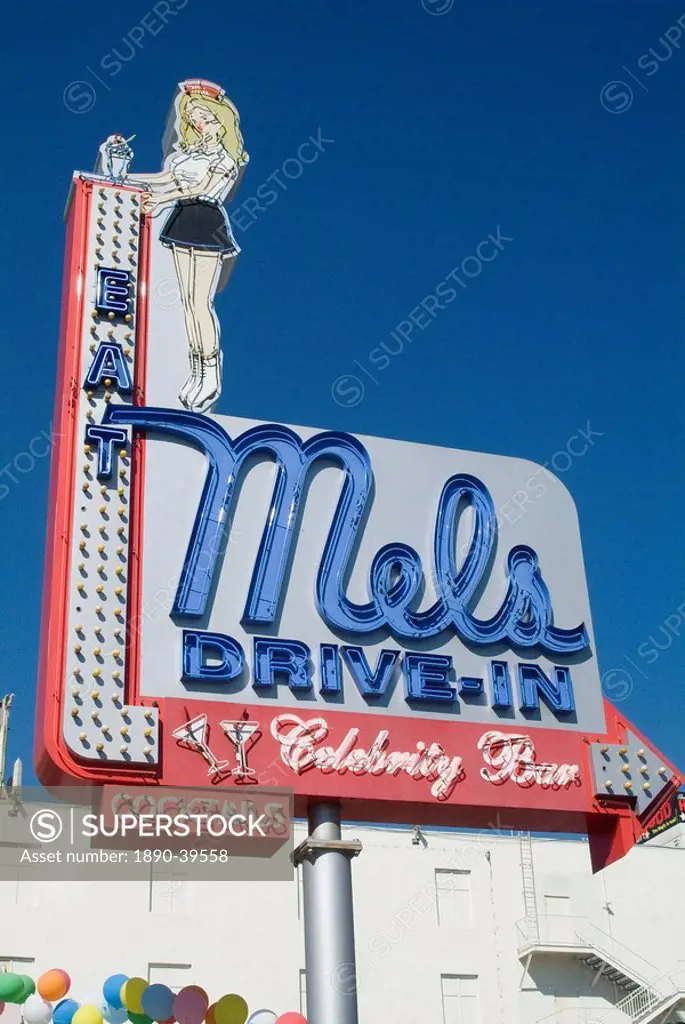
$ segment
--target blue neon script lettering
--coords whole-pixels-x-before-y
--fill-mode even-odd
[[[491,619],[479,620],[469,609],[486,578],[498,531],[494,503],[484,483],[472,476],[459,473],[448,480],[439,499],[434,542],[435,584],[440,596],[433,606],[423,611],[415,610],[425,581],[420,555],[405,543],[383,545],[372,561],[369,579],[370,602],[353,604],[344,592],[370,497],[373,477],[369,453],[354,436],[340,432],[320,433],[304,442],[291,430],[279,425],[260,425],[232,440],[217,422],[188,411],[158,408],[109,406],[102,421],[177,438],[200,449],[208,459],[208,470],[171,614],[184,619],[204,616],[231,514],[237,479],[244,462],[258,453],[273,457],[278,468],[270,509],[261,541],[243,615],[244,624],[273,623],[282,599],[285,573],[297,525],[300,502],[308,473],[317,459],[332,461],[344,469],[344,481],[318,571],[315,594],[319,613],[330,628],[364,636],[386,626],[395,637],[410,640],[430,638],[450,628],[466,643],[487,645],[506,640],[521,648],[537,648],[551,654],[569,654],[585,650],[590,644],[584,623],[571,630],[555,627],[550,596],[540,570],[537,553],[523,544],[510,549],[507,561],[507,590],[499,610]],[[456,540],[459,518],[466,504],[473,508],[474,522],[469,548],[460,570],[456,563]]]

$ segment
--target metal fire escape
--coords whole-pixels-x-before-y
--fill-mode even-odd
[[[527,833],[520,836],[520,853],[525,917],[517,924],[519,957],[528,972],[533,960],[562,955],[571,957],[593,973],[592,988],[603,978],[612,983],[625,994],[609,1009],[570,1007],[542,1020],[558,1020],[562,1024],[675,1024],[685,1024],[685,974],[681,968],[660,976],[654,966],[585,918],[556,917],[538,914],[531,835]]]

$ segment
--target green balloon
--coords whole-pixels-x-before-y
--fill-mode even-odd
[[[144,1014],[140,1014],[127,1011],[129,1021],[133,1024],[152,1024],[152,1019]]]
[[[8,973],[4,974],[0,974],[0,1001],[7,1003],[18,1003],[23,1002],[22,995],[24,989],[23,978],[13,973]]]
[[[28,975],[18,975],[19,978],[23,985],[22,995],[18,1002],[23,1003],[31,995],[35,993],[36,987],[34,982]]]

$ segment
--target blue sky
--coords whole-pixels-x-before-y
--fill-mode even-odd
[[[60,5],[39,1],[5,10],[0,72],[5,98],[3,313],[0,323],[5,382],[0,418],[0,560],[0,690],[16,693],[9,755],[31,756],[49,459],[44,453],[52,415],[64,234],[62,212],[72,169],[92,169],[99,143],[114,130],[137,135],[134,170],[157,167],[164,119],[176,81],[196,74],[222,83],[239,107],[251,161],[238,198],[242,205],[269,179],[278,196],[268,208],[241,207],[236,233],[244,251],[229,288],[218,301],[228,359],[221,412],[525,457],[557,468],[578,504],[600,664],[609,694],[660,748],[684,768],[685,550],[683,515],[685,221],[685,31],[677,26],[684,9],[675,4],[432,0],[210,2],[170,0],[168,5]],[[402,351],[381,368],[372,355],[383,342],[396,351],[398,326],[460,264],[464,267],[455,300],[414,329]],[[489,235],[508,238],[491,263],[468,262]],[[310,137],[321,140],[317,159],[295,176],[297,149]],[[590,429],[592,442],[583,455],[568,455],[568,439]]]

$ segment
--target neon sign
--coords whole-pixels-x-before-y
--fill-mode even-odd
[[[248,163],[236,109],[218,86],[199,79],[180,83],[170,111],[162,172],[130,174],[131,150],[120,168],[75,174],[68,217],[66,281],[53,461],[37,730],[37,772],[43,781],[75,779],[131,786],[148,779],[163,785],[289,785],[302,814],[312,798],[337,800],[352,818],[451,824],[458,805],[461,821],[483,826],[506,803],[523,827],[597,832],[597,862],[619,856],[639,833],[638,823],[681,778],[602,697],[576,512],[568,491],[551,476],[543,500],[528,503],[517,521],[502,523],[498,514],[541,468],[519,459],[218,415],[223,363],[214,296],[228,281],[239,251],[223,206],[236,190]]]
[[[231,513],[236,483],[243,463],[258,453],[269,452],[278,464],[278,475],[243,615],[244,624],[274,623],[281,602],[285,570],[291,550],[300,503],[308,473],[318,459],[333,460],[341,465],[346,477],[321,560],[316,585],[318,614],[332,628],[363,636],[386,626],[397,638],[412,640],[432,638],[450,628],[464,642],[482,646],[506,640],[523,648],[538,647],[549,654],[571,654],[585,650],[590,645],[584,624],[568,630],[555,626],[550,596],[534,549],[520,544],[510,550],[508,558],[508,587],[498,612],[488,620],[478,620],[467,607],[484,582],[497,538],[497,520],[491,495],[480,479],[460,473],[446,481],[438,503],[434,541],[435,578],[441,595],[433,606],[422,613],[411,608],[425,580],[421,557],[407,544],[388,542],[375,556],[369,572],[370,602],[360,605],[350,602],[343,589],[350,561],[369,500],[373,477],[369,454],[353,435],[332,432],[318,434],[305,443],[292,431],[275,424],[256,428],[232,440],[218,422],[178,410],[109,406],[104,422],[133,425],[137,430],[151,430],[195,445],[208,457],[208,471],[172,613],[180,618],[204,615]],[[461,569],[457,569],[455,547],[457,522],[463,502],[471,503],[476,515],[471,544]]]

